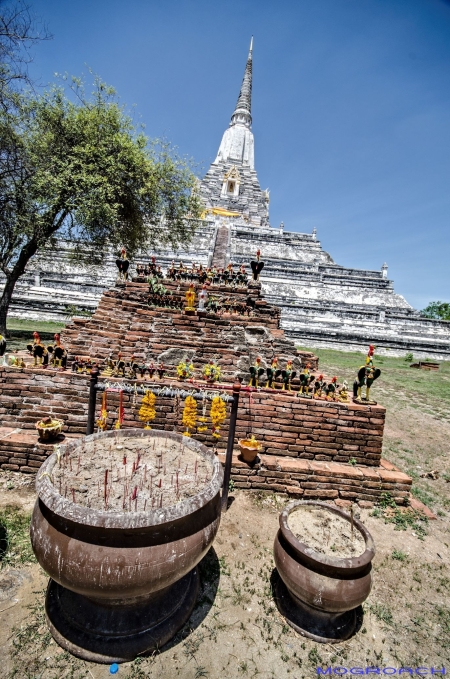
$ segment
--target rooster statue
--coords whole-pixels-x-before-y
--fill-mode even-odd
[[[257,357],[255,362],[253,366],[249,369],[251,377],[249,384],[249,386],[255,387],[259,387],[259,380],[261,376],[264,372],[264,368],[261,367],[261,358]]]
[[[67,366],[67,352],[61,343],[60,334],[56,333],[54,336],[54,345],[49,345],[47,348],[48,352],[53,355],[52,356],[51,362],[53,366],[58,368],[60,370],[65,370]]]
[[[300,382],[300,388],[297,396],[304,396],[302,397],[312,398],[312,396],[309,392],[310,385],[311,385],[315,378],[310,372],[310,363],[307,363],[305,367],[299,376]]]
[[[261,272],[264,267],[264,262],[260,261],[260,259],[261,253],[259,249],[258,250],[256,254],[256,261],[254,260],[251,261],[251,267],[253,274],[253,280],[257,281]]]
[[[314,397],[316,398],[320,398],[322,397],[322,393],[325,389],[326,387],[326,383],[322,374],[321,373],[315,381],[314,386]]]
[[[362,403],[369,405],[376,405],[376,402],[370,400],[370,389],[373,383],[381,375],[381,370],[375,367],[373,362],[374,346],[370,345],[366,359],[365,365],[360,367],[353,385],[353,397],[355,402]],[[364,386],[366,386],[366,394],[364,399],[362,396],[361,391]]]
[[[297,373],[292,370],[292,360],[288,360],[285,369],[281,371],[281,374],[283,383],[282,390],[286,390],[291,391],[291,384]]]
[[[270,367],[266,369],[268,380],[267,387],[272,389],[275,388],[275,378],[282,372],[278,368],[278,358],[274,356]]]
[[[35,331],[33,334],[33,344],[27,344],[27,349],[34,358],[34,366],[38,365],[43,367],[47,367],[48,363],[48,352],[46,348],[42,343],[39,333]]]
[[[0,332],[0,366],[5,365],[6,365],[5,355],[6,351],[6,340]]]
[[[126,249],[122,247],[121,253],[121,257],[116,259],[116,264],[119,270],[119,280],[128,280],[128,271],[130,263],[126,256]]]
[[[338,377],[334,376],[329,384],[327,385],[326,390],[326,394],[327,400],[337,401],[337,390],[339,386],[337,382]]]

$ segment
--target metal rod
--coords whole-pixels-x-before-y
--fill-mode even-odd
[[[120,382],[116,383],[97,383],[95,387],[96,391],[102,392],[106,390],[115,391],[123,391],[123,393],[144,395],[149,390],[157,396],[170,398],[176,396],[184,397],[191,396],[196,400],[204,400],[202,399],[212,400],[215,396],[219,396],[226,402],[232,403],[235,397],[213,389],[208,391],[202,390],[198,387],[191,390],[185,389],[175,389],[171,387],[161,387],[155,388],[150,385],[147,387],[137,387],[133,384]],[[198,388],[198,391],[193,390]]]
[[[227,510],[229,486],[231,471],[233,450],[239,400],[241,385],[238,381],[233,386],[233,402],[231,408],[226,457],[225,461],[223,486],[222,495],[222,512],[226,512]]]
[[[89,435],[94,433],[95,416],[97,384],[98,379],[99,371],[97,367],[93,367],[90,372],[89,398],[88,413],[86,435]]]

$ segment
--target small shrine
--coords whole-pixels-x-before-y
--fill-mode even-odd
[[[244,265],[206,266],[173,260],[164,271],[154,255],[148,262],[129,262],[123,249],[117,261],[118,276],[115,286],[105,292],[92,318],[76,318],[46,347],[36,332],[26,352],[9,360],[9,365],[0,369],[0,379],[6,394],[11,387],[16,395],[9,398],[5,420],[6,437],[0,438],[0,465],[25,472],[34,472],[53,450],[51,443],[37,437],[32,429],[39,418],[41,426],[47,416],[61,422],[59,440],[85,435],[89,400],[89,381],[94,368],[102,395],[92,416],[91,431],[105,431],[140,427],[175,432],[207,445],[224,461],[230,418],[230,400],[233,386],[238,385],[240,397],[236,423],[231,475],[237,487],[281,492],[303,499],[375,500],[384,492],[390,492],[399,504],[406,502],[412,480],[381,459],[385,411],[373,398],[373,386],[381,371],[375,367],[374,346],[370,347],[365,364],[355,368],[356,377],[352,389],[337,376],[321,374],[317,356],[310,352],[298,350],[280,327],[280,309],[263,298],[259,276],[265,265],[261,251],[257,248],[248,271]]]

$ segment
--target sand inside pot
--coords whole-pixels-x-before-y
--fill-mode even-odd
[[[363,536],[354,525],[352,537],[350,521],[325,509],[308,505],[298,507],[289,514],[288,521],[288,526],[297,539],[315,551],[330,557],[341,558],[347,558],[361,555],[365,550],[365,541]]]
[[[51,479],[56,489],[63,497],[88,508],[118,512],[140,512],[174,505],[199,493],[212,478],[213,464],[183,443],[167,438],[148,437],[122,438],[109,437],[91,442],[84,442],[69,452],[62,453],[52,472]]]

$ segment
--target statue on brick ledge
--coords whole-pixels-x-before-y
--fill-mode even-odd
[[[299,398],[300,397],[312,398],[312,394],[310,394],[309,390],[311,385],[315,378],[310,372],[310,363],[307,363],[305,367],[299,376],[300,382],[300,386],[301,384],[298,394]]]
[[[360,367],[353,385],[353,390],[354,402],[369,405],[376,405],[377,401],[370,400],[370,390],[373,383],[381,375],[381,370],[375,367],[373,360],[373,358],[375,347],[370,345],[365,365]],[[362,396],[362,390],[365,385],[366,391],[365,397]]]
[[[195,292],[193,283],[191,283],[187,291],[185,296],[186,298],[186,303],[185,312],[190,314],[194,313],[195,315]]]
[[[282,390],[286,390],[291,391],[291,382],[295,377],[297,373],[292,368],[293,364],[292,360],[288,360],[285,369],[281,371],[281,375],[283,384],[282,386]]]
[[[256,261],[254,260],[251,261],[251,267],[253,274],[253,278],[254,282],[259,280],[259,276],[264,266],[264,262],[260,261],[261,253],[259,249],[258,250],[256,254]]]
[[[261,358],[257,357],[254,365],[250,367],[250,372],[251,378],[248,386],[256,387],[260,386],[259,385],[259,380],[265,371],[261,366]]]

